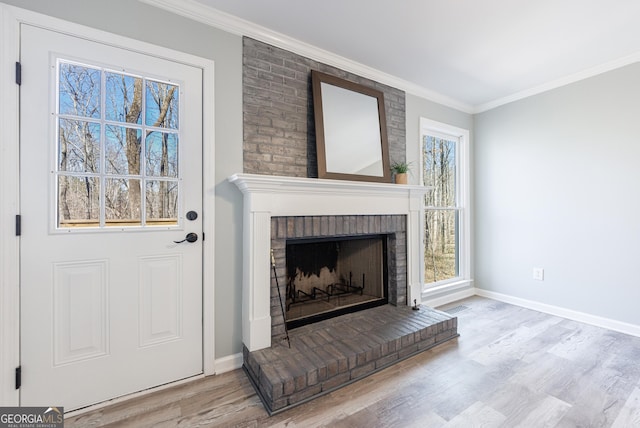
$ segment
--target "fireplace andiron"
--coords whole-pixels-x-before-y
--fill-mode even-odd
[[[279,283],[277,274],[274,253],[272,248],[271,251],[271,263],[275,279],[278,292],[279,299],[284,323],[285,333],[289,348],[291,348],[290,338],[288,332],[286,321],[286,317],[280,289],[279,287]]]
[[[357,293],[362,296],[365,288],[365,273],[362,274],[362,286],[353,285],[352,279],[353,275],[352,272],[349,272],[349,282],[347,283],[340,282],[327,285],[325,290],[314,286],[310,293],[297,289],[295,284],[294,279],[290,279],[287,285],[286,289],[287,307],[287,311],[295,304],[311,302],[317,300],[318,295],[322,295],[329,302],[332,297],[347,294],[352,294]]]

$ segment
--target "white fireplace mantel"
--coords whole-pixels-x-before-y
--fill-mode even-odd
[[[234,174],[227,179],[236,185],[244,194],[243,221],[243,342],[249,351],[271,347],[270,282],[271,217],[278,216],[370,215],[407,215],[407,289],[408,304],[421,297],[421,262],[423,258],[423,228],[420,213],[424,196],[428,188],[423,186],[290,177],[244,174]]]

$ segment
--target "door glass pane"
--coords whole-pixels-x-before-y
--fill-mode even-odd
[[[147,81],[146,87],[145,124],[149,126],[161,127],[165,128],[178,129],[178,87],[170,84],[152,81]]]
[[[59,77],[58,81],[59,99],[59,113],[65,115],[71,115],[94,118],[100,118],[101,70],[85,66],[66,63],[61,63],[59,67]]]
[[[83,177],[58,175],[58,222],[61,227],[95,227],[99,226],[99,211],[100,203],[99,198],[100,192],[99,183],[99,179],[95,177]]]
[[[106,110],[106,119],[121,122],[141,124],[142,100],[142,93],[143,79],[122,74],[107,72],[105,73],[106,79],[106,102],[105,106]]]
[[[107,174],[127,175],[128,174],[136,175],[140,174],[139,166],[140,158],[140,144],[142,132],[140,129],[128,128],[111,125],[106,125],[105,136],[105,169]]]
[[[425,229],[426,233],[425,240],[425,283],[430,283],[457,277],[459,272],[458,265],[458,210],[450,209],[452,210],[425,210]]]
[[[105,222],[111,226],[137,226],[141,225],[140,207],[141,203],[140,183],[140,179],[110,178],[105,179]]]
[[[177,134],[164,133],[158,132],[151,132],[147,135],[146,142],[146,175],[156,177],[177,177],[178,171],[178,166],[177,162],[178,158],[177,153],[178,143],[177,138]]]
[[[147,182],[146,189],[146,205],[147,223],[161,225],[173,225],[177,224],[178,197],[178,186],[176,181],[155,180]]]
[[[77,120],[63,119],[59,119],[59,126],[58,157],[58,167],[59,171],[81,172],[90,172],[95,173],[99,172],[100,158],[100,124]]]
[[[433,190],[427,193],[425,202],[426,206],[443,207],[453,207],[456,203],[456,142],[441,138],[430,136],[424,136],[423,146],[424,185],[433,187]]]

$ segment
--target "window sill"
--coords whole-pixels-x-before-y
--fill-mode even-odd
[[[474,284],[474,279],[460,279],[444,284],[426,288],[424,286],[421,295],[422,304],[435,307],[467,297],[475,294]]]

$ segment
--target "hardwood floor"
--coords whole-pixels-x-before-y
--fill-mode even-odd
[[[243,427],[510,427],[640,427],[640,338],[631,336],[479,297],[473,297],[441,308],[464,307],[457,313],[459,337],[322,397],[272,417],[268,416],[243,371],[239,370],[199,380],[65,420],[65,427]]]

